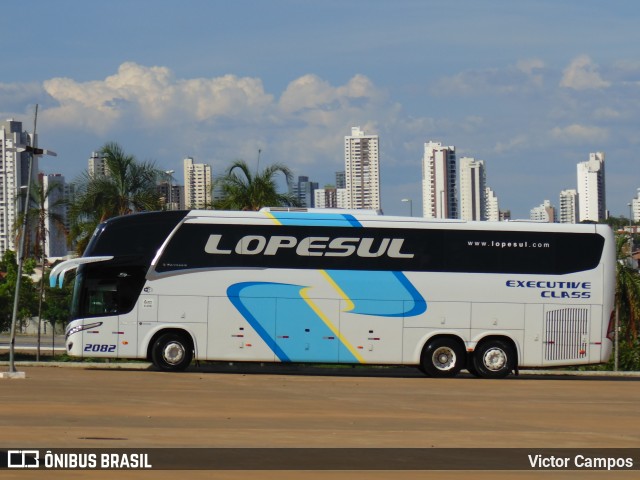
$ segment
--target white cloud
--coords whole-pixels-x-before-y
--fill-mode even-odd
[[[114,74],[102,79],[81,82],[70,78],[53,78],[44,82],[40,90],[48,95],[48,104],[40,110],[40,124],[59,134],[84,134],[82,139],[93,138],[94,148],[99,148],[101,142],[115,139],[124,143],[125,148],[131,149],[130,145],[144,144],[143,156],[179,158],[183,155],[192,155],[201,161],[211,162],[217,172],[228,162],[238,158],[253,161],[259,148],[264,162],[284,162],[303,174],[313,175],[314,170],[338,171],[343,165],[342,150],[343,136],[349,134],[351,126],[361,125],[367,132],[381,134],[380,128],[388,128],[387,145],[396,129],[387,127],[398,122],[401,117],[400,106],[389,102],[385,91],[377,88],[367,76],[356,74],[342,85],[333,85],[316,75],[311,74],[292,80],[283,92],[266,93],[261,79],[228,75],[210,78],[180,79],[168,67],[146,66],[127,61]]]
[[[500,154],[520,149],[527,146],[528,142],[526,136],[521,134],[514,137],[505,141],[500,141],[495,144],[494,148],[494,152]]]
[[[573,60],[564,71],[560,84],[561,87],[570,88],[576,90],[599,89],[610,87],[611,83],[603,79],[600,74],[597,67],[587,55],[581,55]]]
[[[122,64],[117,73],[102,80],[81,83],[67,78],[55,78],[44,82],[45,91],[59,104],[47,112],[51,119],[66,125],[85,126],[91,130],[102,132],[107,131],[122,119],[132,120],[139,126],[145,125],[149,126],[164,125],[181,120],[200,121],[222,116],[243,116],[251,118],[273,103],[273,96],[265,93],[260,79],[250,78],[241,78],[231,75],[208,79],[175,80],[167,67],[148,67],[128,62]]]
[[[452,76],[440,78],[431,89],[433,94],[458,95],[505,94],[523,92],[538,89],[543,86],[544,80],[543,74],[545,65],[543,61],[538,59],[525,59],[504,68],[494,68],[461,72]]]
[[[620,111],[608,106],[604,106],[595,110],[593,114],[594,119],[601,120],[617,120],[623,118],[624,115]]]
[[[556,127],[552,129],[551,134],[555,139],[569,143],[574,142],[601,143],[609,139],[609,133],[607,129],[599,127],[576,124],[572,124],[565,127]]]
[[[228,75],[212,78],[176,79],[167,67],[149,67],[127,62],[120,66],[117,73],[102,80],[80,82],[67,78],[54,78],[44,82],[44,89],[56,104],[45,112],[49,120],[56,125],[81,128],[103,134],[123,123],[132,124],[137,128],[153,128],[179,124],[210,123],[223,118],[226,124],[277,126],[296,121],[308,125],[343,127],[351,122],[364,122],[374,116],[373,109],[381,107],[386,101],[386,95],[365,76],[356,75],[343,85],[335,86],[315,75],[309,74],[293,80],[277,101],[274,95],[265,92],[261,79]]]
[[[28,106],[28,110],[32,110],[32,106],[37,103],[46,103],[45,93],[41,85],[34,82],[28,83],[13,83],[9,84],[5,83],[0,83],[0,105],[3,113],[6,118],[14,117],[18,118],[25,114],[25,106]]]
[[[516,68],[526,74],[532,84],[538,87],[542,87],[544,78],[543,77],[542,72],[545,67],[545,65],[543,61],[539,59],[529,59],[521,60],[516,63]]]

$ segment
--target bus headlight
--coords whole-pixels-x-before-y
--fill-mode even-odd
[[[96,328],[100,327],[103,323],[104,322],[94,322],[89,324],[81,325],[77,325],[67,329],[65,336],[65,341],[72,335],[81,331],[89,329]]]

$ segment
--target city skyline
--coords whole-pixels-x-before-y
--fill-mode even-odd
[[[431,139],[456,146],[458,157],[480,158],[490,165],[491,187],[513,218],[527,218],[530,208],[546,198],[556,202],[558,193],[575,185],[575,166],[591,152],[607,153],[607,206],[613,216],[625,215],[640,183],[636,126],[640,121],[640,61],[635,46],[640,40],[636,22],[640,9],[636,2],[617,0],[605,3],[589,0],[500,2],[397,1],[297,3],[286,0],[222,2],[187,1],[185,9],[165,0],[98,4],[67,0],[60,2],[29,1],[30,32],[23,30],[24,7],[14,1],[3,10],[4,52],[9,52],[0,82],[0,120],[14,118],[31,131],[34,105],[39,103],[38,132],[42,144],[58,153],[57,159],[41,158],[42,172],[63,174],[69,182],[85,167],[88,153],[113,140],[142,161],[153,160],[161,170],[182,171],[182,159],[189,156],[212,167],[215,174],[239,158],[252,164],[261,149],[261,165],[281,163],[321,184],[331,182],[333,171],[343,168],[342,137],[354,124],[380,136],[380,168],[382,209],[388,214],[406,214],[405,197],[420,205],[422,145]]]

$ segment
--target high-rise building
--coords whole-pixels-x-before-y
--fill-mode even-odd
[[[314,190],[314,202],[315,208],[347,208],[346,189],[344,188],[337,188],[328,184],[324,188]]]
[[[336,181],[335,187],[338,189],[346,189],[345,171],[337,171],[339,172],[335,172],[335,183]]]
[[[456,155],[454,146],[444,146],[439,142],[430,141],[424,144],[424,153],[422,161],[422,182],[423,214],[424,218],[458,218],[457,188]]]
[[[290,185],[290,192],[298,201],[301,207],[312,208],[315,206],[314,199],[314,192],[318,187],[318,182],[309,182],[309,177],[305,176],[299,176],[297,183]]]
[[[631,221],[635,223],[636,223],[640,222],[640,189],[637,189],[637,195],[636,197],[632,199],[631,206]]]
[[[577,191],[574,189],[568,189],[560,192],[559,222],[573,224],[578,223],[578,213],[579,199]]]
[[[181,186],[173,184],[172,180],[168,179],[164,179],[157,184],[159,194],[162,200],[165,210],[179,210],[184,209],[183,194],[184,190]]]
[[[193,157],[188,157],[183,160],[184,166],[184,201],[186,209],[193,209],[204,208],[212,203],[212,183],[211,166],[207,164],[195,164]]]
[[[44,218],[46,235],[45,250],[45,254],[48,258],[66,256],[68,251],[65,230],[67,209],[65,203],[65,177],[60,174],[47,174],[39,173],[39,180],[46,195],[44,206],[46,214]]]
[[[605,184],[605,156],[604,152],[589,153],[589,161],[577,163],[577,189],[579,201],[578,209],[579,213],[579,221],[592,221],[596,222],[605,220],[607,216],[606,207]]]
[[[486,179],[485,166],[483,160],[476,160],[471,157],[464,157],[460,159],[460,219],[470,221],[482,221],[486,220]]]
[[[90,157],[88,160],[88,173],[91,178],[94,178],[100,176],[107,176],[108,172],[105,160],[98,152],[92,152]]]
[[[486,187],[485,192],[485,199],[486,203],[485,216],[487,221],[500,221],[500,215],[499,204],[498,199],[495,193],[490,187]]]
[[[37,145],[37,138],[22,130],[22,122],[9,119],[0,125],[0,258],[6,250],[16,250],[14,226],[17,218],[24,210],[25,203],[24,196],[19,195],[22,188],[28,185],[30,154],[23,152],[16,152],[17,148],[27,145]],[[31,184],[37,180],[38,164],[38,156],[33,156]],[[24,200],[15,200],[20,198]]]
[[[555,208],[549,200],[545,200],[540,206],[531,209],[530,214],[530,220],[550,223],[554,223],[556,220]]]
[[[348,208],[353,209],[373,209],[377,210],[381,209],[380,190],[379,159],[379,135],[367,135],[358,127],[352,127],[351,136],[345,136],[345,174]]]

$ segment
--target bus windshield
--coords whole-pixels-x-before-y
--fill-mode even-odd
[[[127,313],[132,310],[144,285],[145,279],[146,267],[131,265],[99,265],[84,265],[79,268],[74,289],[74,302],[71,313],[72,319],[90,317],[116,315]]]

